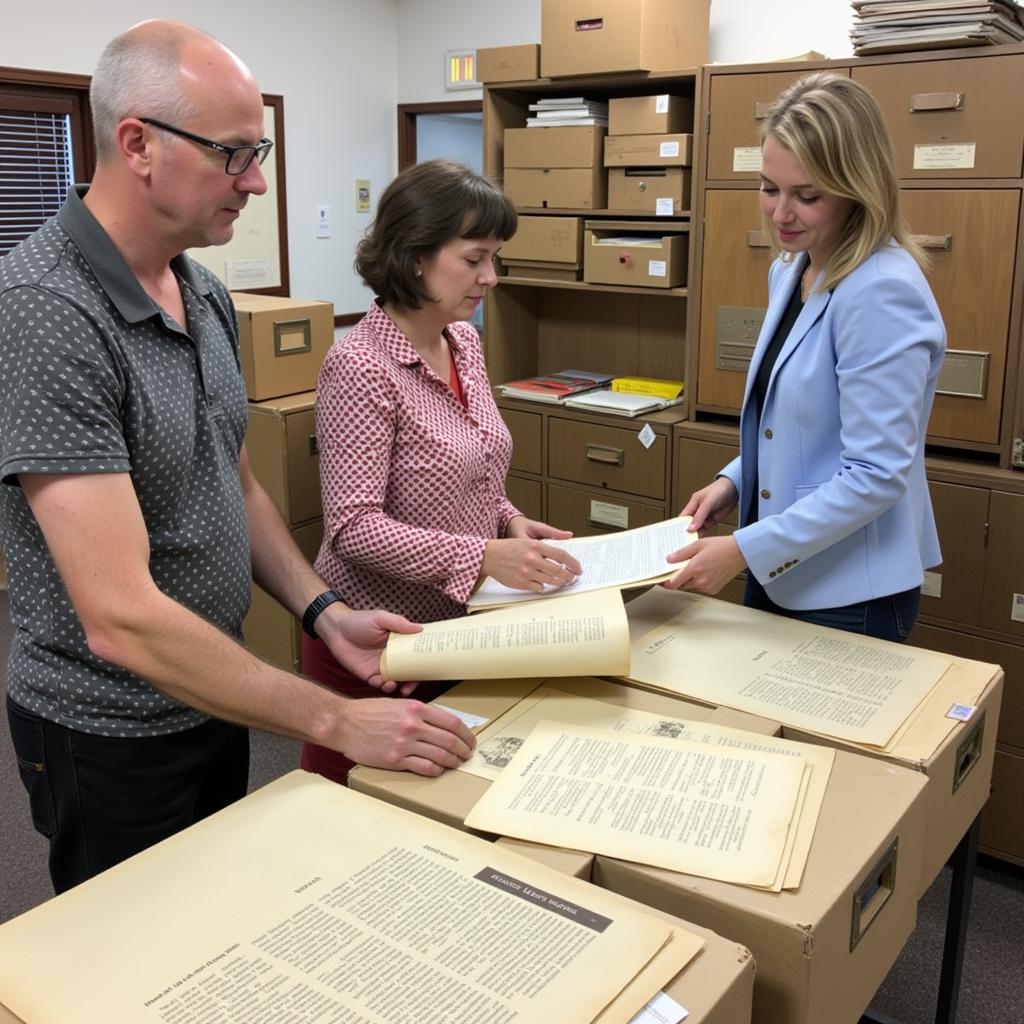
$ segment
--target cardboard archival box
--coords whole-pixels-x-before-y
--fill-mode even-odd
[[[437,699],[436,703],[494,721],[542,685],[579,694],[588,698],[677,718],[705,721],[767,735],[777,735],[778,725],[765,719],[726,709],[711,709],[673,697],[649,693],[615,682],[588,677],[572,678],[470,681],[459,684]],[[460,771],[447,771],[438,778],[426,778],[407,773],[357,766],[349,774],[349,784],[351,788],[465,831],[464,818],[491,784],[486,779]]]
[[[572,264],[551,263],[542,261],[503,260],[502,265],[507,271],[507,277],[518,279],[535,280],[568,281],[579,281],[582,276],[582,263]]]
[[[504,189],[517,208],[585,209],[592,210],[605,208],[607,195],[607,176],[600,166],[580,168],[507,168],[504,175]]]
[[[774,893],[598,856],[593,867],[593,882],[670,914],[701,925],[748,947],[757,961],[752,1018],[758,1024],[856,1024],[895,961],[915,925],[925,830],[924,794],[928,783],[920,773],[849,753],[838,752],[799,890]]]
[[[292,613],[268,594],[254,582],[251,589],[251,602],[249,611],[242,626],[246,647],[258,657],[288,671],[301,671],[301,623]],[[323,534],[323,521],[318,519],[291,530],[292,538],[308,561],[312,563],[319,551]]]
[[[753,989],[756,967],[751,953],[743,946],[721,936],[710,930],[649,907],[643,907],[646,911],[700,936],[705,943],[700,953],[663,991],[688,1011],[687,1024],[744,1024],[750,1020]],[[567,851],[502,836],[495,843],[546,865],[584,879],[588,878],[592,856],[575,851]],[[586,875],[579,873],[582,858],[586,858]],[[628,900],[633,906],[640,906],[636,901]]]
[[[603,166],[604,141],[608,130],[601,126],[568,126],[560,127],[507,128],[504,132],[504,168],[587,168]]]
[[[687,279],[688,237],[685,231],[674,231],[670,225],[638,221],[589,221],[585,223],[584,256],[584,282],[666,288],[684,285]],[[609,244],[611,239],[628,239],[620,244]]]
[[[710,0],[541,0],[541,72],[544,78],[625,71],[669,71],[696,68],[708,62]]]
[[[482,83],[490,83],[516,81],[531,81],[539,77],[540,45],[535,43],[522,45],[482,48],[476,49],[476,80]]]
[[[674,167],[635,168],[618,167],[608,169],[608,206],[610,210],[640,212],[650,215],[668,216],[661,207],[671,201],[671,214],[679,214],[690,209],[692,180],[690,168]]]
[[[921,773],[930,781],[924,797],[926,840],[922,863],[920,896],[929,888],[989,797],[1005,673],[999,666],[942,652],[953,664],[904,735],[898,738],[891,751],[815,735],[783,724],[782,734],[785,738],[828,746],[873,758]],[[655,587],[645,595],[642,605],[626,605],[632,643],[672,616],[673,594]],[[966,687],[979,693],[972,716],[968,722],[955,722],[946,716]],[[735,614],[759,617],[768,614],[736,607]]]
[[[257,401],[315,389],[320,366],[333,340],[333,307],[332,303],[232,292],[232,296],[239,322],[242,370],[249,398]]]
[[[246,448],[254,474],[278,508],[287,525],[295,526],[322,516],[319,473],[319,463],[315,424],[315,391],[249,405],[249,421],[246,436]]]
[[[693,134],[633,135],[622,135],[614,136],[609,134],[605,139],[603,160],[606,167],[620,166],[633,167],[678,166],[688,167],[692,165],[693,153]]]
[[[683,97],[665,94],[609,98],[609,118],[608,135],[631,135],[666,134],[693,131],[694,97]]]
[[[582,244],[583,230],[580,218],[555,216],[521,216],[518,220],[518,225],[515,235],[503,243],[500,254],[504,263],[509,260],[577,264],[582,260]]]

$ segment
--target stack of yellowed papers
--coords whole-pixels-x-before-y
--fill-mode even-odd
[[[943,655],[868,637],[814,625],[703,596],[655,588],[626,605],[632,639],[631,668],[627,678],[651,689],[756,714],[815,735],[889,751],[908,730],[953,663]]]
[[[799,887],[835,757],[830,749],[617,706],[545,685],[540,687],[478,733],[475,755],[459,769],[492,781],[488,790],[465,820],[469,827],[555,846],[563,846],[776,892]]]
[[[542,594],[512,589],[488,577],[466,603],[471,612],[510,604],[531,602],[563,594],[610,588],[623,588],[655,583],[667,579],[681,568],[682,563],[666,563],[666,556],[697,540],[697,533],[686,531],[692,517],[675,517],[665,521],[612,534],[571,539],[550,543],[577,559],[584,572],[568,589],[548,588]]]
[[[604,891],[467,834],[364,796],[298,770],[176,836],[0,927],[0,1004],[30,1024],[75,1024],[323,1021],[391,1024],[395,1021],[503,1021],[625,1024],[697,954],[704,940]]]

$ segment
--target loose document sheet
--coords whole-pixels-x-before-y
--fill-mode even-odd
[[[31,1024],[95,1024],[128,1021],[138,1024],[388,1024],[412,1020],[444,1024],[548,1024],[552,1021],[624,1024],[698,952],[702,939],[626,905],[609,893],[448,827],[297,771],[198,825],[0,927],[0,1002]]]
[[[656,736],[626,734],[544,721],[536,724],[517,755],[466,817],[466,826],[551,845],[574,848],[705,877],[767,888],[779,887],[791,828],[795,826],[806,769],[804,761],[759,751],[726,748]]]
[[[567,588],[548,587],[542,594],[512,589],[488,577],[466,604],[472,612],[508,604],[537,601],[561,593],[574,593],[612,587],[619,588],[657,582],[667,579],[681,568],[683,563],[666,563],[667,555],[696,541],[697,533],[686,532],[692,517],[677,517],[662,522],[613,534],[549,542],[578,559],[584,573]]]
[[[767,888],[778,890],[799,888],[835,757],[832,749],[774,737],[767,737],[715,724],[676,718],[623,707],[545,686],[541,686],[477,734],[477,745],[471,758],[457,769],[493,781],[499,778],[540,721],[556,722],[574,732],[578,726],[608,731],[669,738],[714,747],[746,751],[759,751],[795,759],[805,766],[797,801],[796,818],[790,831],[780,867],[784,868]]]
[[[567,595],[537,604],[515,606],[426,625],[420,634],[391,634],[380,666],[385,678],[399,680],[491,679],[629,673],[629,628],[620,592],[615,589]]]
[[[677,610],[670,619],[633,641],[629,678],[653,688],[753,713],[814,733],[883,748],[939,682],[953,663],[944,656],[881,640],[817,626],[696,595],[678,594]],[[658,594],[639,597],[634,614],[641,615],[646,604],[664,600]]]

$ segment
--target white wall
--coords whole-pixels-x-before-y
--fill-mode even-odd
[[[371,179],[373,203],[396,167],[396,12],[394,0],[295,0],[285,5],[276,0],[249,0],[243,5],[196,0],[176,0],[172,16],[206,29],[239,53],[255,74],[263,91],[284,95],[290,274],[292,295],[333,301],[338,314],[364,310],[371,296],[351,271],[354,246],[372,215],[355,213],[355,178]],[[168,16],[168,5],[146,0],[104,0],[102,4],[83,5],[80,0],[52,0],[44,7],[1,0],[3,26],[0,30],[0,65],[90,74],[105,42],[132,24],[147,17]],[[314,237],[315,207],[320,202],[332,206],[333,238],[318,240]]]
[[[540,42],[541,0],[397,0],[398,22],[398,102],[429,102],[480,97],[480,91],[447,91],[444,86],[444,53],[449,50]],[[775,60],[814,50],[834,59],[852,54],[848,33],[853,15],[849,0],[711,0],[710,62],[727,63]]]

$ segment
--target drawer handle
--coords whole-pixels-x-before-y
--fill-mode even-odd
[[[961,92],[940,92],[932,93],[915,94],[910,97],[909,111],[912,113],[944,110],[963,111],[965,94]]]
[[[596,520],[592,518],[588,518],[587,522],[590,527],[593,528],[605,531],[622,531],[628,529],[628,527],[616,526],[602,521]]]
[[[754,106],[754,119],[758,122],[769,117],[775,105],[775,101],[767,102],[756,102]]]
[[[621,466],[624,462],[624,449],[611,447],[588,443],[585,447],[585,455],[588,460],[604,464]]]
[[[911,235],[912,239],[922,248],[928,250],[933,250],[950,251],[952,246],[952,234],[946,234],[944,235]]]
[[[766,248],[770,247],[770,242],[767,233],[763,230],[748,230],[747,239],[747,245],[751,248]]]
[[[308,442],[310,456],[318,456],[319,454],[317,435],[313,434],[309,435]]]

